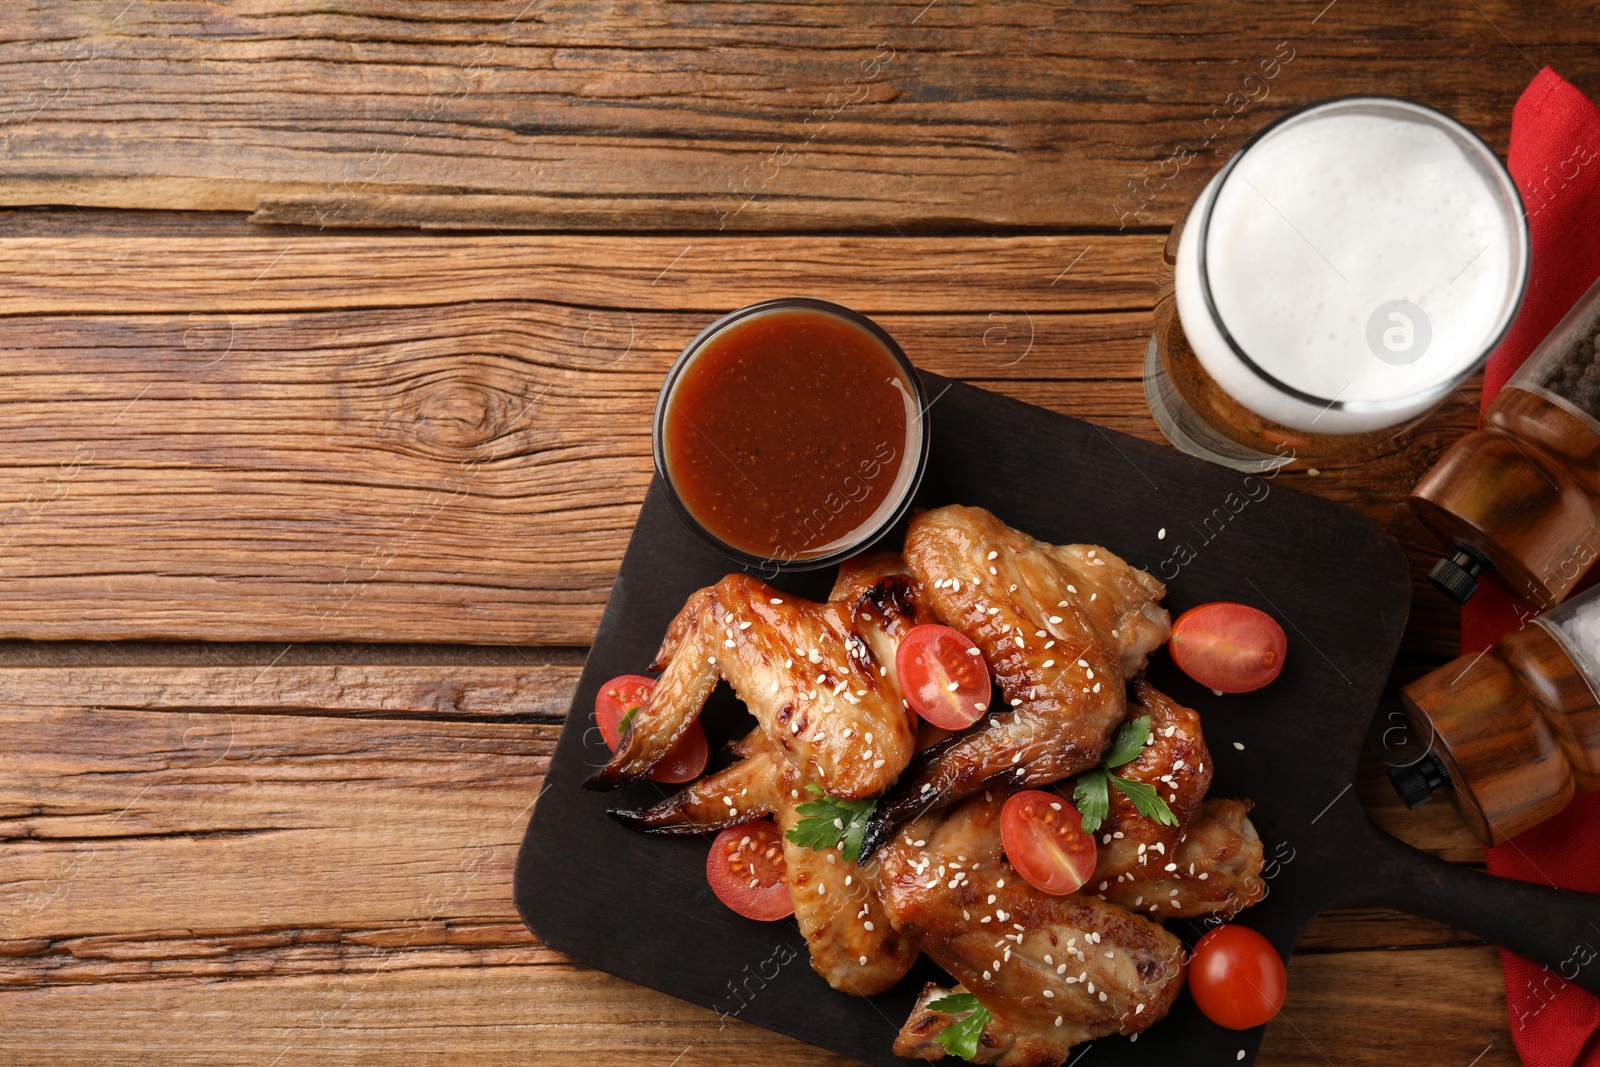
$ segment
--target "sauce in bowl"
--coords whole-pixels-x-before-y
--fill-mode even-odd
[[[925,452],[920,385],[899,346],[870,320],[838,305],[796,298],[754,305],[717,320],[686,349],[664,384],[656,415],[656,458],[680,513],[698,533],[735,557],[801,568],[825,565],[865,547],[895,523],[909,505]]]

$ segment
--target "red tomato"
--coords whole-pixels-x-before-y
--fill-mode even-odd
[[[1188,984],[1195,1001],[1205,1015],[1220,1026],[1241,1030],[1265,1024],[1280,1011],[1286,995],[1286,972],[1282,959],[1267,939],[1253,929],[1236,925],[1224,925],[1207,933],[1196,944],[1188,970]]]
[[[646,676],[624,675],[614,678],[601,687],[595,702],[595,721],[608,748],[615,752],[620,742],[619,725],[630,709],[646,705],[656,683]],[[681,784],[695,779],[705,770],[709,757],[709,746],[702,726],[696,721],[656,765],[648,776],[651,780],[669,784]]]
[[[1169,648],[1174,661],[1185,673],[1204,686],[1226,693],[1245,693],[1261,688],[1277,678],[1283,667],[1287,645],[1285,633],[1279,624],[1267,614],[1255,608],[1233,602],[1212,602],[1183,612],[1173,627]]]
[[[1096,865],[1097,851],[1093,836],[1083,830],[1080,814],[1072,804],[1058,794],[1037,790],[1027,790],[1011,796],[1004,805],[1001,818],[1001,837],[1007,859],[1022,878],[1035,888],[1050,895],[1067,895],[1079,889],[1092,875]]]
[[[924,624],[911,629],[900,643],[896,656],[896,670],[904,695],[914,711],[934,726],[951,731],[964,729],[986,713],[991,695],[991,685],[987,666],[977,647],[957,630],[940,625]]]
[[[706,865],[707,879],[714,893],[723,904],[746,918],[762,921],[779,920],[794,913],[787,880],[781,835],[773,821],[762,819],[721,831],[713,841]]]

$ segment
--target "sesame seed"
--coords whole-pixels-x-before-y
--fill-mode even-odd
[[[773,605],[779,605],[783,603],[782,598],[770,598],[769,603]]]
[[[1054,998],[1054,992],[1048,989],[1043,991],[1043,996],[1047,998]]]
[[[966,653],[971,656],[975,656],[980,655],[980,651],[977,647],[967,648]]]
[[[986,981],[991,980],[992,975],[990,971],[986,970],[983,973],[983,979]]]
[[[1053,615],[1049,617],[1049,622],[1052,624],[1060,624],[1064,619],[1058,615]]]
[[[1063,1024],[1063,1016],[1058,1015],[1055,1019],[1054,1025],[1057,1027],[1061,1027]]]
[[[998,552],[993,550],[988,553],[986,558],[989,560],[993,560],[997,558]]]
[[[863,955],[859,957],[859,961],[860,965],[865,966],[867,962],[867,956]]]
[[[1135,1007],[1135,1015],[1142,1013],[1145,1008],[1145,1004],[1141,1003],[1137,1003]]]
[[[1042,666],[1046,668],[1054,666],[1054,659],[1048,659],[1043,662]]]
[[[959,687],[959,682],[955,681],[952,681],[947,684],[947,690],[954,693]]]
[[[1103,991],[1098,994],[1098,1000],[1101,1002],[1105,1002],[1107,999],[1107,993]]]
[[[747,630],[751,627],[752,623],[749,621],[744,621],[739,624],[739,629],[742,631]]]
[[[875,928],[873,922],[867,920],[864,924],[864,929],[868,932],[873,932]]]

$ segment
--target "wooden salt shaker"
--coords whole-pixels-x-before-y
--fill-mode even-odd
[[[1463,819],[1485,844],[1498,844],[1564,809],[1577,791],[1600,791],[1600,587],[1595,588],[1502,637],[1485,655],[1462,657],[1403,688],[1400,699],[1419,738],[1432,738],[1429,753],[1416,763],[1391,769],[1390,775],[1402,797],[1413,808],[1427,802],[1435,789],[1446,784]]]

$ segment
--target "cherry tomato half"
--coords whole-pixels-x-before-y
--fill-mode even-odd
[[[640,675],[621,675],[605,683],[596,695],[595,708],[596,723],[608,748],[615,752],[620,742],[619,727],[628,710],[646,705],[655,686],[655,680]],[[695,779],[705,770],[709,757],[709,746],[703,729],[697,720],[656,765],[648,776],[651,780],[669,784],[681,784]]]
[[[1079,889],[1092,875],[1096,865],[1097,851],[1093,836],[1083,830],[1080,814],[1072,804],[1058,794],[1037,790],[1027,790],[1011,796],[1005,803],[1001,817],[1001,837],[1007,859],[1025,881],[1042,892],[1053,895],[1067,895]]]
[[[762,819],[721,831],[713,841],[706,865],[707,879],[714,893],[723,904],[746,918],[762,921],[779,920],[794,913],[787,880],[781,835],[774,822]]]
[[[1265,1024],[1280,1011],[1286,995],[1286,972],[1282,959],[1267,939],[1253,929],[1237,925],[1224,925],[1205,934],[1196,944],[1188,970],[1188,984],[1195,1001],[1205,1015],[1220,1026],[1240,1030]]]
[[[902,640],[896,654],[896,670],[902,690],[913,711],[935,726],[951,731],[965,729],[986,713],[991,696],[991,684],[987,666],[977,647],[959,631],[942,625],[924,624],[912,628]]]
[[[1183,671],[1200,684],[1225,693],[1245,693],[1261,688],[1277,678],[1284,665],[1287,643],[1283,628],[1266,613],[1243,604],[1228,602],[1212,602],[1185,611],[1173,626],[1169,648],[1174,661]]]

